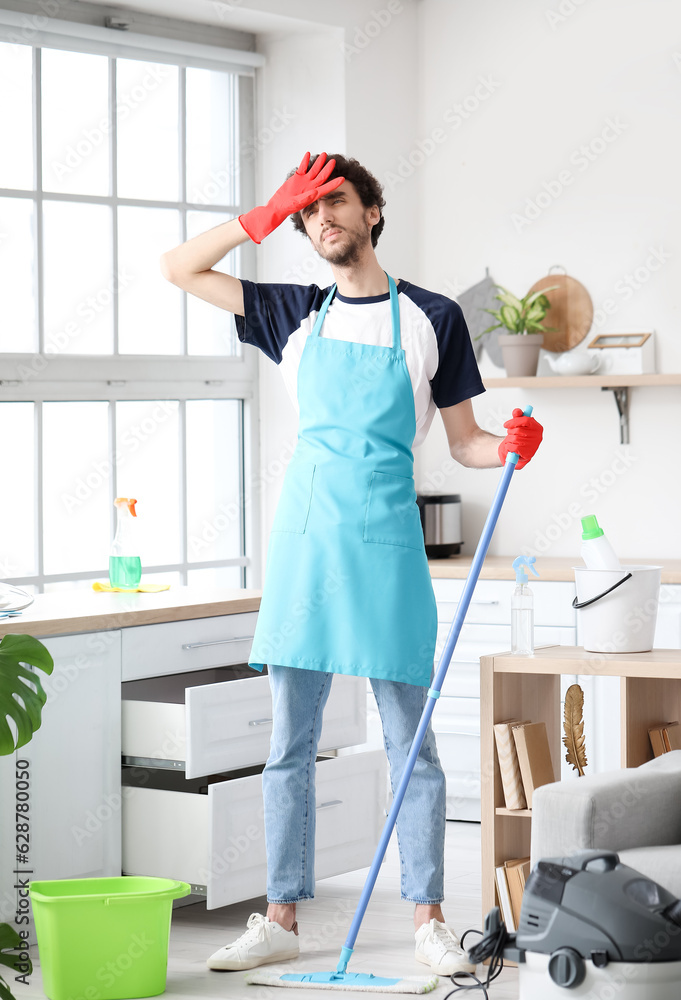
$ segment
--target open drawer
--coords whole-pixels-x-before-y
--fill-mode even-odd
[[[260,773],[228,780],[215,776],[198,792],[162,788],[123,786],[122,867],[124,874],[176,878],[190,883],[194,892],[205,892],[209,909],[266,894],[266,862],[262,794],[262,777]],[[385,819],[387,800],[386,757],[381,749],[316,762],[316,837],[315,876],[319,879],[370,865]],[[165,785],[187,786],[179,774],[168,773],[162,776]]]
[[[122,755],[127,762],[159,761],[184,772],[189,779],[266,762],[268,756],[272,726],[271,693],[267,676],[254,676],[252,668],[241,667],[215,667],[204,670],[124,682],[122,686]],[[335,674],[325,711],[319,749],[323,751],[366,742],[366,679]]]

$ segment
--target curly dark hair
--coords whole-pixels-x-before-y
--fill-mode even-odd
[[[327,159],[335,159],[335,165],[329,179],[341,176],[353,184],[363,205],[368,209],[377,204],[380,214],[380,218],[377,224],[373,226],[371,233],[371,245],[375,248],[384,227],[385,221],[382,210],[385,205],[385,201],[382,194],[383,187],[373,175],[354,158],[348,158],[340,154],[330,154]],[[296,211],[291,217],[295,231],[307,236],[301,213]],[[319,153],[310,158],[309,167],[315,162]],[[296,172],[295,167],[286,177],[292,176]]]

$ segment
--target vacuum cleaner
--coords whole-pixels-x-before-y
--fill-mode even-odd
[[[507,959],[517,963],[519,974],[519,1000],[677,1000],[681,997],[681,901],[669,891],[636,870],[620,862],[617,852],[585,849],[567,857],[541,859],[531,871],[524,890],[517,933],[508,934],[497,906],[486,917],[483,939],[468,951],[472,961]]]

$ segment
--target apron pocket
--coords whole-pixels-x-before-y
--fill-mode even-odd
[[[316,467],[314,463],[292,460],[286,471],[283,486],[273,522],[271,531],[284,531],[298,533],[305,533],[311,501],[313,477]]]
[[[371,476],[365,514],[363,538],[365,542],[380,543],[399,545],[420,550],[424,550],[424,539],[413,479],[374,471]]]

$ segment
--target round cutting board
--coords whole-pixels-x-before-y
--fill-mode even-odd
[[[547,276],[539,280],[529,289],[528,294],[555,286],[559,286],[545,293],[551,305],[542,323],[543,326],[556,328],[555,332],[544,332],[543,348],[548,351],[558,353],[570,350],[582,341],[587,335],[592,326],[594,313],[592,300],[587,290],[580,282],[566,274],[553,274],[549,272]]]

